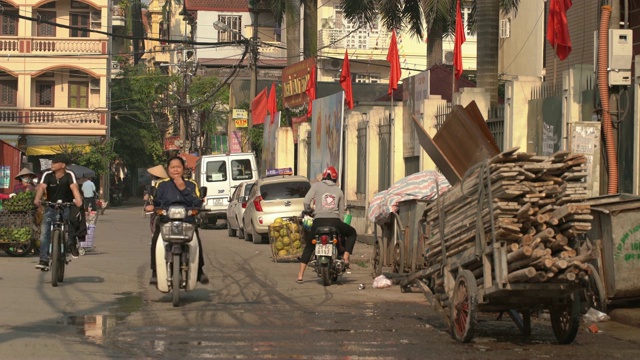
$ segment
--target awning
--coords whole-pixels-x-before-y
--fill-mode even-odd
[[[60,145],[41,145],[37,146],[28,146],[26,152],[27,155],[30,156],[53,155],[62,152]],[[83,148],[85,151],[89,151],[89,146],[85,144]]]

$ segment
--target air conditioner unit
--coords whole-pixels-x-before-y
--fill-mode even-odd
[[[453,51],[443,51],[443,58],[442,60],[443,64],[448,65],[453,65],[454,55]]]
[[[91,81],[90,79],[89,86],[90,90],[99,90],[100,88],[100,80],[98,79],[92,79]]]
[[[342,63],[339,61],[341,60],[333,59],[329,61],[329,68],[332,70],[340,70],[341,68]]]
[[[502,39],[511,37],[510,36],[510,19],[502,19],[500,22],[500,38]]]

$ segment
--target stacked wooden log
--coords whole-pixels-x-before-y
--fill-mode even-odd
[[[516,153],[517,149],[502,153],[477,167],[459,184],[449,190],[427,208],[425,214],[429,229],[429,235],[426,241],[426,260],[428,265],[441,263],[443,259],[443,237],[447,260],[458,254],[492,246],[492,235],[498,241],[507,243],[508,281],[513,282],[574,281],[589,274],[586,263],[593,256],[589,250],[578,251],[577,240],[578,236],[590,230],[592,217],[589,206],[580,203],[588,197],[584,179],[587,175],[585,156],[562,151],[550,156],[538,156],[526,153]],[[472,269],[477,279],[482,277],[481,262]],[[476,242],[476,233],[485,234],[484,238]]]

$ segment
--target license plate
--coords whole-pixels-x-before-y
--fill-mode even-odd
[[[219,198],[217,199],[213,199],[212,204],[214,206],[222,206],[223,204],[223,199]]]
[[[316,244],[315,248],[315,252],[316,256],[332,256],[333,254],[333,245],[328,245],[330,244],[325,245],[321,244]]]

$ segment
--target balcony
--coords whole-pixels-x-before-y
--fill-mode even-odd
[[[337,49],[383,50],[387,52],[391,37],[391,33],[384,30],[360,30],[350,34],[354,29],[320,29],[318,36],[318,48]]]
[[[13,39],[1,38],[0,39],[0,53],[12,54],[16,54],[20,52],[19,49],[19,41],[14,37]]]
[[[20,110],[8,108],[0,108],[0,125],[4,133],[9,134],[37,135],[48,134],[83,135],[104,135],[106,128],[106,109],[97,110],[93,109],[48,109],[36,108],[24,110]]]
[[[116,5],[112,7],[112,26],[115,27],[124,27],[125,25],[125,11],[118,5]]]

